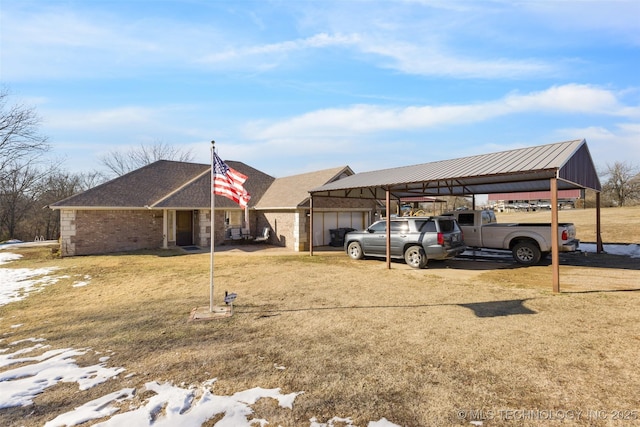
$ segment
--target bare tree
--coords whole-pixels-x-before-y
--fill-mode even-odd
[[[8,167],[3,179],[0,182],[2,185],[2,191],[0,194],[0,236],[11,238],[18,237],[17,233],[19,224],[25,220],[37,202],[41,188],[38,183],[43,177],[43,173],[36,168],[28,165],[21,165],[14,163],[12,168]],[[23,238],[26,236],[19,236]]]
[[[171,160],[188,162],[193,160],[193,155],[190,150],[186,150],[161,142],[157,142],[150,145],[141,144],[137,147],[124,152],[118,151],[112,151],[101,157],[100,161],[105,167],[117,176],[123,175],[131,171],[152,163],[159,160]]]
[[[640,199],[640,183],[639,168],[628,163],[616,161],[614,164],[608,164],[604,174],[607,179],[603,186],[603,193],[606,197],[611,199],[617,206],[625,206],[630,202]]]
[[[49,149],[47,138],[39,134],[38,129],[40,120],[34,109],[25,106],[21,104],[9,105],[9,92],[5,89],[0,89],[0,180],[9,173],[9,169],[13,169],[15,165],[19,163],[23,164],[35,157],[40,155]]]
[[[107,181],[109,179],[107,175],[100,171],[93,171],[91,172],[82,172],[76,176],[79,184],[75,191],[83,191],[87,190]],[[73,195],[73,193],[65,195],[65,197]]]
[[[62,171],[54,167],[43,178],[39,184],[38,199],[32,210],[23,223],[20,224],[19,231],[20,235],[43,237],[48,240],[58,238],[60,233],[60,211],[49,209],[49,205],[66,198],[86,189],[86,174],[74,174]]]

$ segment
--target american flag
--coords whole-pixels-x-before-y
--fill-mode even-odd
[[[248,177],[231,168],[214,152],[214,161],[212,178],[213,194],[220,195],[226,197],[234,201],[244,208],[248,205],[250,198],[249,192],[242,186]]]

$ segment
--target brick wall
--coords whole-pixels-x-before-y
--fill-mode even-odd
[[[294,212],[289,210],[290,211],[275,211],[263,212],[258,216],[256,232],[257,234],[261,233],[264,227],[270,227],[271,231],[268,243],[274,245],[294,249],[295,245],[294,236],[295,225]]]
[[[69,233],[67,241],[68,250],[66,254],[64,246],[65,242],[64,235],[62,240],[63,248],[63,255],[81,255],[127,251],[133,250],[161,248],[163,243],[163,224],[162,211],[144,210],[98,210],[94,211],[86,210],[75,211],[75,236]],[[61,226],[65,224],[63,220]]]

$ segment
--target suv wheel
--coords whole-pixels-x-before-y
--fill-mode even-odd
[[[406,263],[410,266],[414,268],[420,269],[424,268],[427,264],[427,257],[424,250],[421,246],[414,245],[409,247],[405,252],[404,257]]]
[[[350,258],[355,260],[359,260],[363,258],[363,252],[361,246],[358,242],[353,242],[348,245],[347,251]]]

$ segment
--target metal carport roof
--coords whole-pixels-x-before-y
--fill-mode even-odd
[[[558,189],[588,188],[600,192],[601,186],[586,141],[582,139],[474,156],[360,173],[335,181],[309,191],[313,197],[317,196],[384,199],[388,189],[393,197],[463,195],[534,191],[550,191],[550,178],[558,178]]]
[[[601,185],[585,139],[581,139],[487,154],[355,174],[310,190],[311,200],[311,229],[313,229],[313,197],[326,197],[367,198],[386,201],[388,213],[390,197],[401,198],[419,196],[461,196],[481,194],[539,191],[550,191],[552,204],[552,229],[558,229],[557,191],[567,189],[590,189],[596,191],[597,204],[596,223],[598,253],[602,250],[600,231],[600,197]],[[558,235],[552,232],[552,248],[553,291],[560,292],[559,274]],[[387,268],[390,268],[390,227],[387,225]],[[313,256],[313,244],[309,251]]]

